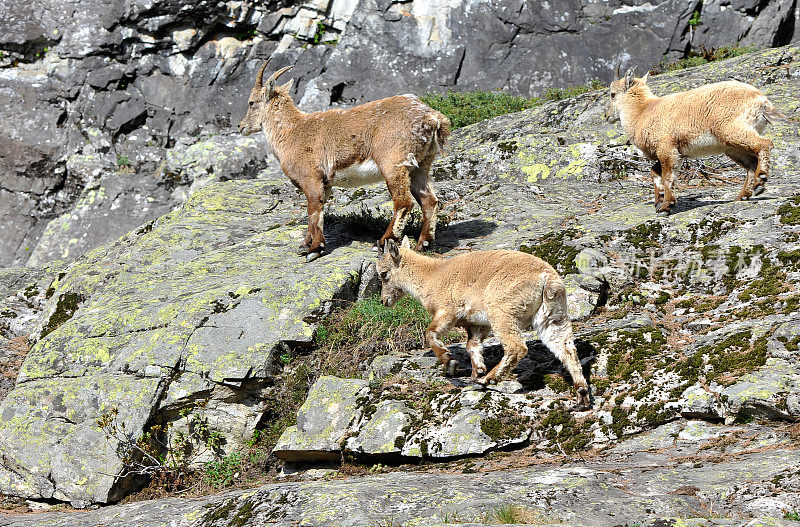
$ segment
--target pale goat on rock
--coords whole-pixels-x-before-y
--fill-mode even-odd
[[[406,237],[399,248],[393,240],[388,241],[376,264],[382,286],[381,301],[390,307],[403,296],[410,295],[418,299],[433,317],[426,333],[427,343],[450,375],[455,373],[456,364],[438,335],[454,326],[463,327],[468,333],[466,348],[472,362],[472,380],[484,385],[508,375],[529,351],[520,331],[533,325],[541,340],[562,363],[570,374],[577,394],[579,407],[590,407],[589,390],[578,356],[568,312],[565,285],[553,267],[535,256],[510,250],[476,251],[446,259],[431,257],[412,251]],[[500,363],[487,373],[482,352],[482,341],[492,333],[498,337],[504,348],[504,355]]]
[[[623,78],[619,78],[619,66],[609,91],[609,99],[605,114],[609,122],[621,121],[622,126],[631,141],[654,163],[651,170],[654,183],[655,207],[658,213],[667,215],[676,202],[672,189],[675,170],[679,169],[682,158],[698,158],[724,153],[746,171],[747,176],[737,200],[748,199],[763,192],[769,175],[772,141],[761,135],[767,124],[780,115],[764,94],[753,86],[737,81],[728,81],[709,84],[698,88],[661,97],[655,96],[647,84],[648,76],[636,78],[632,69],[628,70]]]

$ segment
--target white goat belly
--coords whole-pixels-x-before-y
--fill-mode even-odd
[[[714,135],[709,132],[706,132],[699,135],[685,147],[681,154],[687,157],[696,158],[720,154],[725,153],[725,145],[718,140]]]
[[[468,304],[456,313],[456,319],[463,323],[480,326],[486,326],[490,325],[487,313],[485,311],[475,310]]]
[[[384,180],[375,162],[371,159],[364,162],[352,165],[344,169],[336,171],[332,182],[332,186],[350,188],[362,186],[380,182]]]

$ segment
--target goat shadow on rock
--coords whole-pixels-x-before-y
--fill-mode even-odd
[[[545,375],[553,374],[560,375],[568,385],[572,386],[573,382],[569,374],[562,364],[548,348],[539,340],[527,341],[528,352],[512,372],[520,383],[525,391],[534,391],[546,388]],[[597,356],[596,349],[590,342],[580,339],[574,339],[584,376],[591,386],[591,368]],[[471,371],[471,362],[463,345],[449,347],[452,358],[458,362],[457,374],[469,375]],[[497,343],[484,345],[483,353],[487,371],[499,363],[503,356],[503,346]]]
[[[704,200],[703,198],[708,196],[705,194],[697,193],[699,194],[678,196],[676,205],[672,209],[670,215],[683,212],[687,212],[699,207],[711,205],[721,205],[734,202],[734,199],[724,199]],[[773,199],[775,198],[765,195],[761,195],[757,197],[752,197],[747,200],[749,202],[755,202],[765,200]]]
[[[325,215],[325,227],[326,251],[331,252],[338,248],[346,246],[354,240],[370,243],[374,243],[382,236],[389,224],[389,220],[366,215],[330,213]],[[478,219],[473,219],[441,226],[437,231],[436,241],[433,248],[433,252],[445,252],[460,245],[461,240],[485,237],[493,232],[498,227],[495,223]],[[406,227],[404,234],[416,240],[420,234],[421,223],[415,215]]]

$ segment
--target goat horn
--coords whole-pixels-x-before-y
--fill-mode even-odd
[[[280,75],[293,68],[294,66],[295,65],[291,65],[283,68],[282,68],[271,75],[269,79],[268,78],[268,83],[274,83]]]
[[[263,64],[258,72],[256,82],[256,88],[260,89],[263,85],[263,75],[264,71],[270,60],[269,57],[264,64]]]
[[[620,76],[621,62],[617,64],[615,70],[615,81],[620,79]]]

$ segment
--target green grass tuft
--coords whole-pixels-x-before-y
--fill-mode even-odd
[[[430,323],[430,315],[418,301],[410,297],[404,297],[391,308],[384,307],[378,297],[371,297],[355,304],[321,324],[315,332],[315,341],[320,348],[340,349],[366,345],[379,348],[384,352],[392,351],[391,347],[399,342],[393,342],[402,336],[401,343],[413,340],[409,345],[423,345],[423,333]]]
[[[445,93],[428,93],[422,97],[423,102],[447,116],[451,122],[452,128],[459,128],[500,115],[516,112],[537,106],[542,102],[537,98],[526,98],[512,95],[507,92],[499,90],[489,92],[477,90],[469,92],[459,92],[449,91]]]
[[[737,44],[708,49],[702,45],[698,51],[690,51],[686,57],[671,63],[665,58],[651,68],[650,73],[654,75],[666,72],[679,70],[702,65],[708,63],[732,58],[759,50],[755,47],[741,47]],[[699,13],[696,12],[697,18],[693,15],[692,20],[696,20],[696,24],[700,23]]]
[[[512,95],[504,90],[486,91],[479,90],[466,92],[448,91],[444,93],[432,92],[425,95],[421,98],[427,105],[441,112],[449,118],[453,129],[470,125],[490,118],[539,106],[547,102],[561,100],[599,89],[604,87],[600,81],[595,79],[584,85],[562,88],[550,88],[539,97],[526,98]]]

